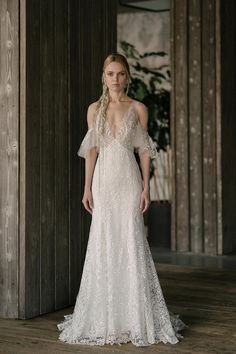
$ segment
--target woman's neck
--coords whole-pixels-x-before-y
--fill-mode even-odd
[[[118,103],[122,102],[127,101],[128,97],[124,92],[120,92],[122,93],[109,93],[110,102],[114,103]]]

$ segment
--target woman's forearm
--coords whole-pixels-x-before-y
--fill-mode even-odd
[[[94,148],[89,151],[88,155],[85,160],[85,189],[89,190],[91,189],[92,181],[93,174],[95,166],[98,153],[97,154],[96,148]]]
[[[143,182],[143,190],[149,190],[150,188],[149,181],[150,183],[150,158],[148,154],[147,153],[143,153],[139,155],[140,159],[140,163],[142,172]]]

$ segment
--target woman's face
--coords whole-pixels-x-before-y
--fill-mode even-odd
[[[107,65],[104,71],[104,79],[109,89],[109,91],[113,91],[117,92],[123,90],[127,84],[128,80],[127,75],[125,69],[121,63],[113,61],[108,65]]]

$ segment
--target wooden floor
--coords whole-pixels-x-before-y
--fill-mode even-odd
[[[58,332],[56,326],[62,319],[64,314],[71,313],[72,308],[25,321],[17,320],[0,320],[0,353],[8,354],[49,353],[105,353],[162,353],[175,354],[194,353],[201,354],[208,353],[231,354],[236,353],[236,274],[229,270],[225,271],[220,270],[206,269],[163,264],[158,264],[157,269],[165,298],[170,310],[181,315],[181,318],[190,326],[182,332],[185,338],[175,345],[165,344],[158,344],[147,347],[136,347],[131,343],[119,345],[93,346],[95,347],[65,344],[58,341]]]

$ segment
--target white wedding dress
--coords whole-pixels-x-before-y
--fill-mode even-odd
[[[156,148],[152,139],[139,123],[135,109],[135,105],[137,101],[133,100],[121,122],[121,126],[115,138],[106,120],[105,135],[98,140],[96,132],[96,120],[93,127],[88,130],[82,142],[78,152],[79,156],[85,158],[88,151],[95,146],[99,152],[94,171],[92,183],[92,191],[94,206],[86,254],[80,287],[73,314],[67,315],[62,323],[57,325],[61,332],[59,338],[63,342],[78,344],[99,345],[131,342],[137,346],[145,346],[160,342],[176,344],[182,336],[177,332],[186,326],[178,316],[168,311],[163,295],[147,240],[143,217],[139,208],[142,189],[142,180],[140,171],[133,151],[149,154],[150,158],[157,158]]]

